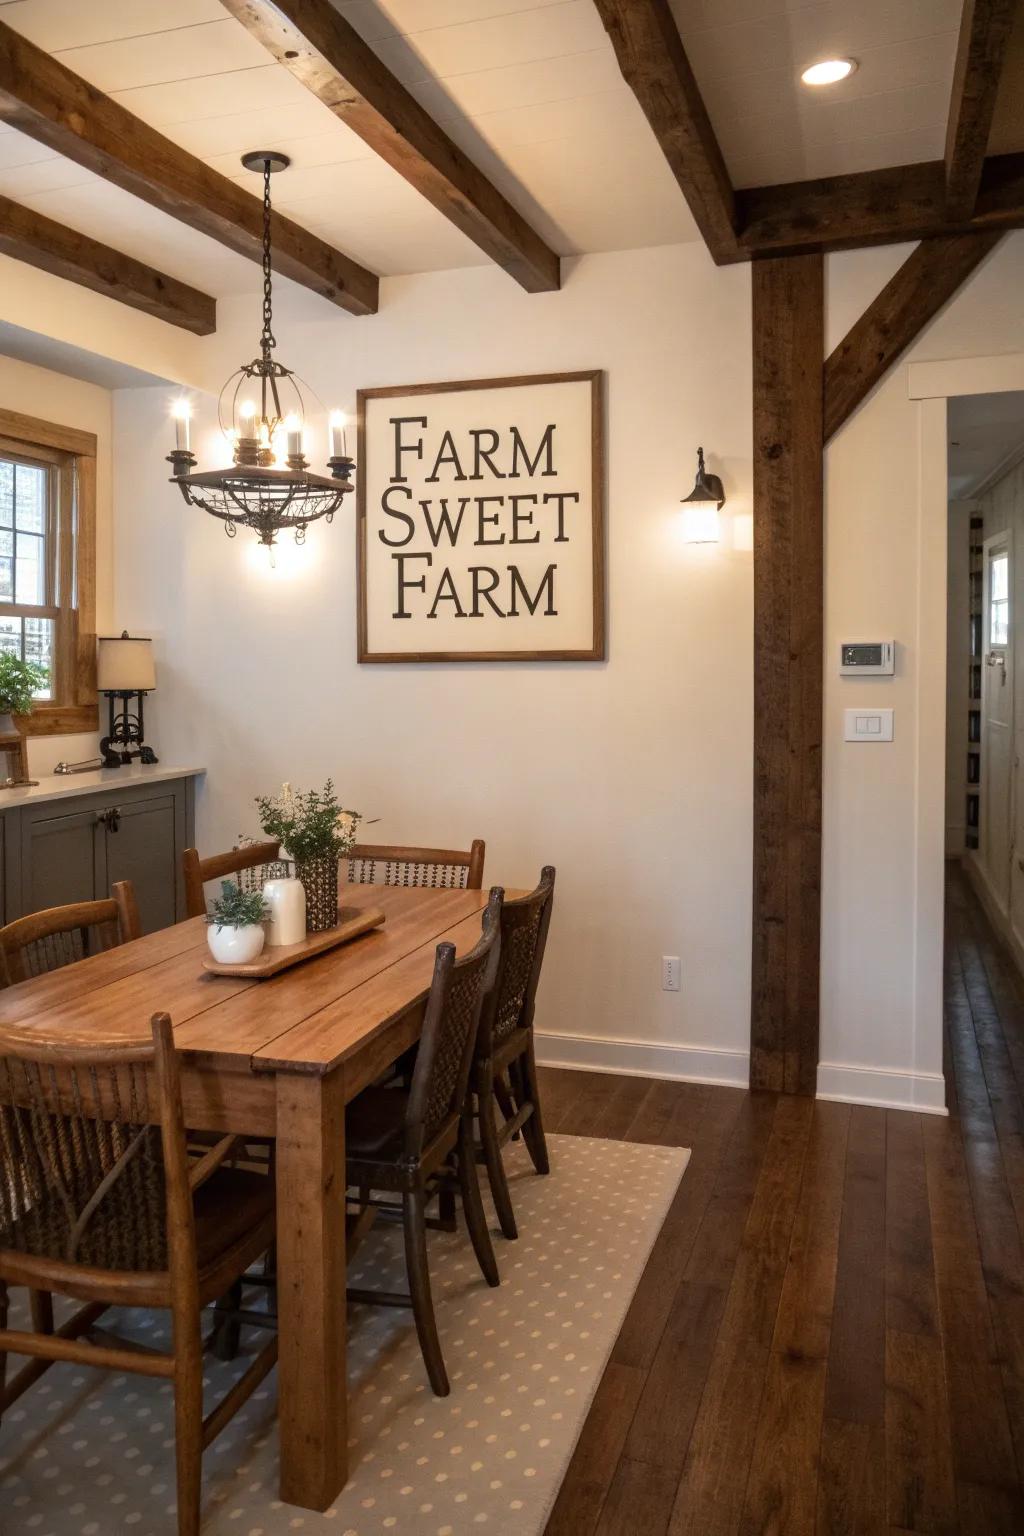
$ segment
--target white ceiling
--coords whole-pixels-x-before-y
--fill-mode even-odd
[[[694,223],[617,62],[592,0],[333,0],[397,75],[560,254],[697,240]],[[238,163],[246,148],[282,148],[294,163],[274,184],[276,206],[376,272],[386,275],[486,263],[487,258],[270,57],[217,0],[0,0],[0,17],[190,151],[254,191],[254,179]],[[671,0],[736,185],[795,179],[940,156],[962,0]],[[251,264],[30,139],[0,125],[0,192],[220,296],[258,287],[258,271]],[[845,52],[861,61],[855,76],[838,86],[811,93],[796,77],[808,61]]]
[[[986,484],[1008,470],[1024,453],[1024,392],[1001,393],[950,399],[948,413],[948,456],[949,494],[952,499],[968,499],[979,492]]]

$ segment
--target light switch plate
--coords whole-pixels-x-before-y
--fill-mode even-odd
[[[893,722],[894,712],[892,708],[849,708],[844,711],[844,741],[868,743],[892,742],[894,738],[894,729]]]

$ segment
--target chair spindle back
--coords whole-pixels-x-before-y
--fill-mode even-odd
[[[382,845],[356,844],[342,860],[343,867],[347,865],[345,876],[348,883],[452,889],[482,889],[485,849],[484,840],[475,839],[469,851]]]

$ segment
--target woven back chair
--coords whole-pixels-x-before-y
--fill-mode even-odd
[[[371,1087],[353,1101],[346,1115],[347,1182],[357,1193],[349,1253],[353,1253],[380,1206],[398,1212],[397,1202],[373,1200],[373,1190],[399,1194],[409,1283],[408,1294],[349,1289],[349,1299],[374,1304],[411,1306],[431,1386],[437,1395],[446,1396],[450,1389],[434,1318],[426,1244],[426,1205],[440,1189],[459,1189],[468,1229],[482,1273],[491,1286],[500,1282],[480,1197],[468,1104],[468,1083],[483,999],[492,983],[498,956],[501,891],[492,891],[479,942],[465,958],[456,959],[453,944],[438,944],[432,981],[410,1089]]]
[[[536,1171],[543,1175],[550,1171],[540,1106],[533,1037],[535,1002],[553,906],[556,869],[546,865],[537,888],[525,897],[502,904],[500,955],[494,985],[484,1005],[477,1038],[472,1087],[475,1095],[480,1135],[480,1155],[487,1168],[489,1182],[503,1234],[511,1240],[519,1236],[502,1159],[502,1149],[509,1139],[521,1132]]]
[[[261,890],[266,879],[278,878],[288,873],[287,864],[280,860],[280,842],[269,841],[248,844],[202,860],[196,848],[185,849],[182,859],[187,913],[189,917],[205,916],[207,910],[204,885],[233,876],[243,890]]]
[[[152,1045],[69,1048],[30,1044],[25,1031],[0,1035],[0,1417],[57,1360],[164,1378],[175,1388],[179,1536],[197,1536],[200,1524],[200,1463],[203,1450],[270,1370],[276,1358],[276,1335],[221,1404],[203,1420],[201,1307],[223,1296],[273,1239],[273,1189],[266,1177],[223,1166],[235,1150],[237,1138],[227,1135],[190,1162],[183,1125],[178,1059],[167,1014],[152,1020]],[[173,1348],[161,1352],[87,1338],[101,1315],[112,1305],[168,1308],[173,1318]],[[50,1325],[23,1332],[8,1328],[8,1288],[13,1284],[86,1302],[56,1333]],[[7,1384],[7,1356],[28,1356],[28,1364]]]
[[[114,883],[111,898],[55,907],[20,918],[0,929],[0,956],[3,972],[3,984],[12,985],[57,969],[139,937],[141,929],[135,893],[130,881]]]
[[[485,842],[476,838],[468,852],[442,849],[363,844],[356,844],[342,861],[344,877],[349,883],[397,886],[461,889],[482,889],[485,852]]]

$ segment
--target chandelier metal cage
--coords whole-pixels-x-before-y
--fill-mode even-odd
[[[348,456],[343,418],[337,412],[330,416],[330,476],[311,473],[304,452],[306,405],[304,388],[292,370],[274,358],[271,252],[271,175],[289,166],[289,158],[277,152],[257,151],[241,157],[244,167],[263,174],[263,324],[257,357],[235,370],[222,389],[218,404],[218,423],[232,450],[232,466],[199,472],[191,449],[189,409],[185,402],[175,406],[176,444],[168,459],[172,466],[172,482],[177,484],[186,503],[198,507],[222,521],[229,537],[235,537],[239,525],[254,529],[261,543],[272,548],[280,531],[290,528],[301,545],[309,524],[324,518],[329,523],[352,486],[353,460]]]

